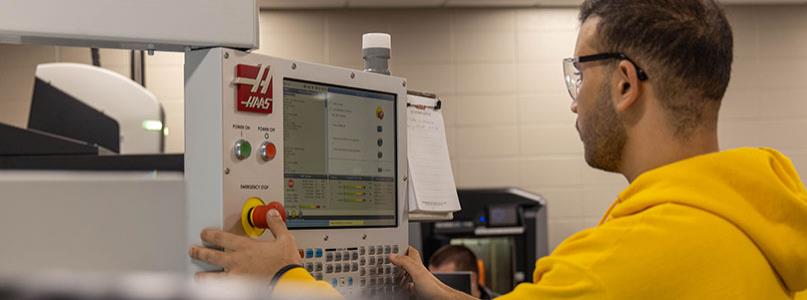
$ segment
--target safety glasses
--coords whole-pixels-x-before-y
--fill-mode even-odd
[[[579,93],[583,78],[580,68],[580,64],[590,62],[614,59],[621,60],[626,60],[632,63],[636,70],[639,81],[644,81],[648,79],[648,75],[623,53],[601,53],[597,54],[577,57],[563,59],[563,66],[565,83],[569,93],[573,101],[576,101]]]

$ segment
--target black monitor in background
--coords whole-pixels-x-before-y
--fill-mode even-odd
[[[442,282],[448,286],[454,289],[470,295],[471,293],[473,276],[472,278],[472,272],[434,272],[433,274]]]
[[[120,153],[120,132],[118,122],[112,118],[40,79],[36,77],[29,116],[28,129],[35,130],[73,139],[78,141],[97,145],[116,153]]]
[[[410,234],[422,249],[423,257],[426,262],[443,245],[463,245],[471,249],[484,264],[484,285],[497,293],[503,294],[510,291],[520,282],[531,282],[536,260],[548,254],[548,240],[546,200],[539,195],[518,188],[502,187],[500,188],[468,189],[458,189],[458,197],[462,210],[453,214],[453,220],[433,222],[422,222],[417,227],[410,229]]]

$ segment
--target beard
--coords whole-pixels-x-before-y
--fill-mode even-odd
[[[627,140],[627,132],[620,117],[610,101],[609,84],[604,81],[593,108],[587,115],[581,116],[576,126],[584,145],[585,159],[588,165],[594,168],[609,172],[619,172],[620,167],[622,160],[622,156]]]

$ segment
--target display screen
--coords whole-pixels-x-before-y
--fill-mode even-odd
[[[356,227],[397,227],[397,198],[396,95],[392,94],[285,78],[283,82],[284,150],[285,204],[288,227],[294,229]]]

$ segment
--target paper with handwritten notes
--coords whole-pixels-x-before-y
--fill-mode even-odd
[[[452,218],[452,213],[461,210],[457,194],[447,143],[444,121],[441,111],[435,108],[438,99],[414,95],[409,95],[408,100],[409,106],[407,112],[407,143],[409,174],[409,204],[410,220],[443,220]]]

